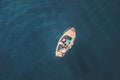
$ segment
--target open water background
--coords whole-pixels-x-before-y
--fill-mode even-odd
[[[120,80],[120,0],[0,0],[0,80]],[[62,34],[65,29],[70,26],[74,26],[76,28],[77,36],[75,43],[70,52],[64,57],[60,60],[55,59],[55,50],[57,42],[59,38]]]

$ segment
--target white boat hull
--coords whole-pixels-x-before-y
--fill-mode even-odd
[[[67,29],[60,38],[57,45],[56,50],[56,57],[63,57],[68,51],[69,50],[71,49],[74,43],[74,41],[76,37],[76,32],[74,27],[70,27],[72,28]],[[59,48],[60,44],[63,44],[61,40],[62,39],[66,36],[71,37],[70,43],[66,45],[70,47],[65,48],[61,48],[59,51]]]

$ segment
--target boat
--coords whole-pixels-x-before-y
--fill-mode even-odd
[[[70,28],[66,29],[60,38],[57,44],[55,56],[58,57],[62,57],[66,54],[67,54],[70,49],[71,49],[74,44],[74,43],[76,36],[76,31],[74,27],[68,27]]]

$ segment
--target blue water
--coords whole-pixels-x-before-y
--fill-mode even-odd
[[[120,9],[120,2],[117,0],[113,1],[113,0],[59,0],[0,0],[0,80],[120,80],[120,57],[119,59],[120,53]],[[71,26],[74,26],[76,30],[77,34],[77,38],[76,38],[74,46],[72,48],[66,56],[59,60],[55,58],[55,50],[57,43],[64,30]]]

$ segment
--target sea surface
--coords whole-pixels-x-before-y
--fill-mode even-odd
[[[120,80],[120,0],[0,0],[0,80]],[[67,28],[72,26],[75,27],[77,35],[75,42],[72,48],[63,58],[59,59],[55,58],[55,51],[57,43],[60,37]]]

